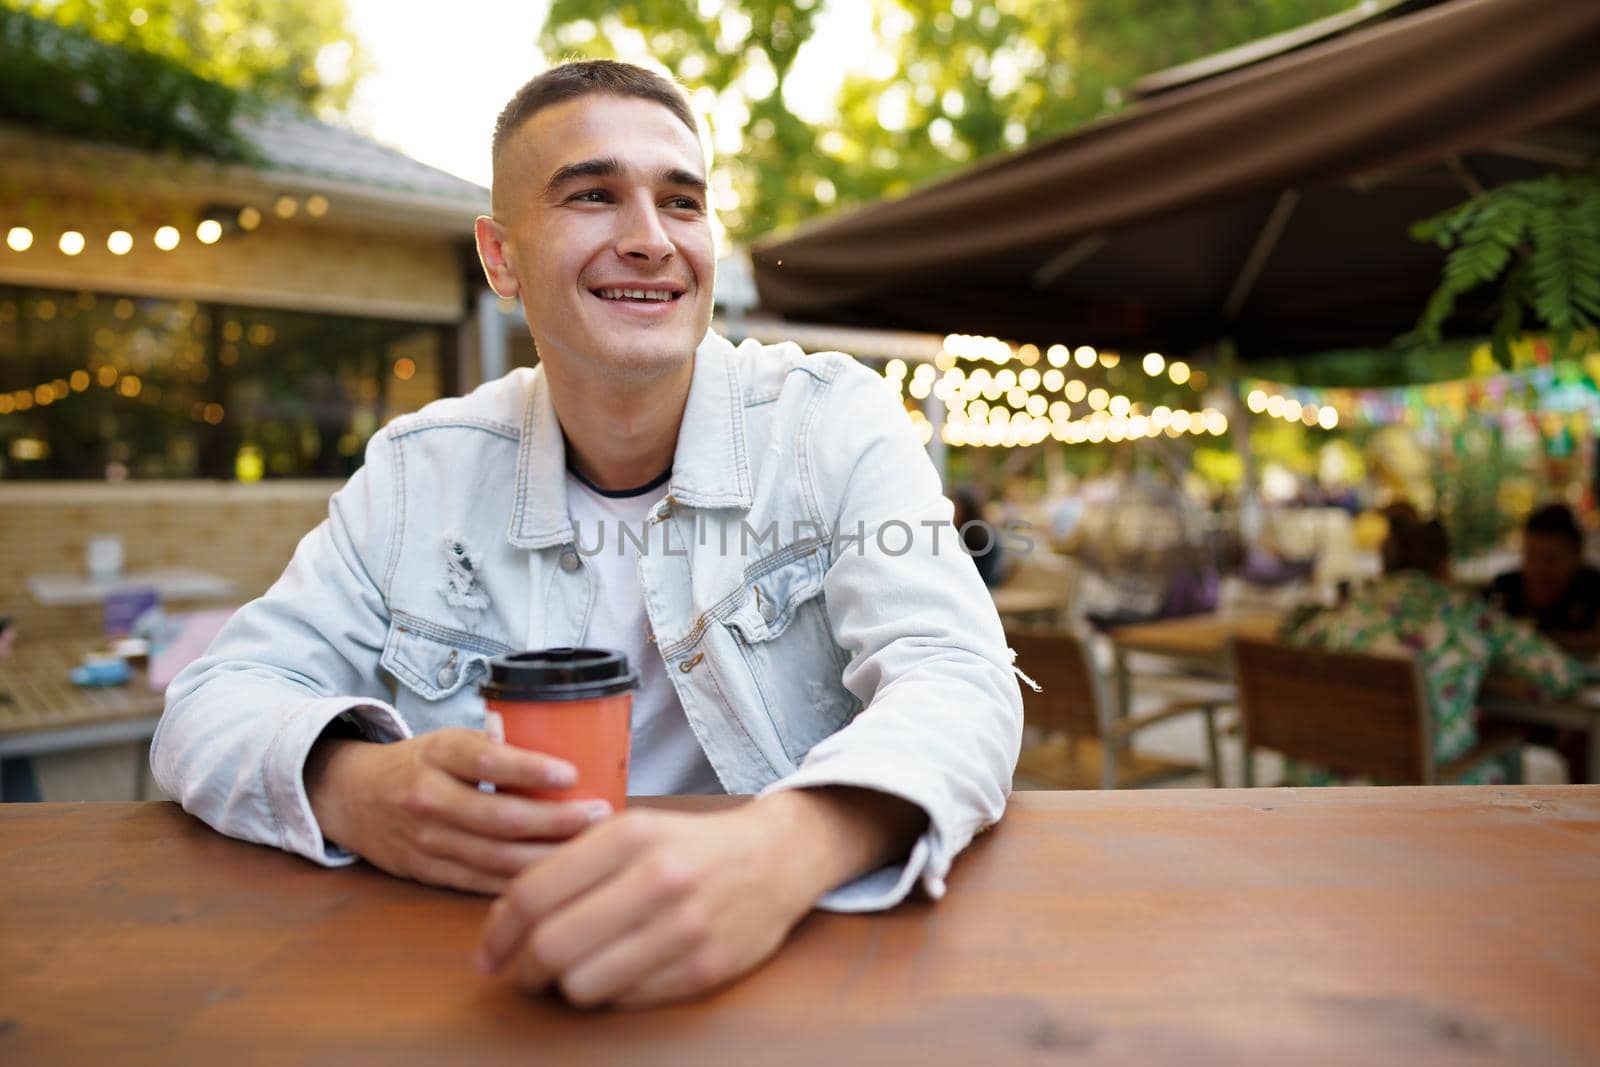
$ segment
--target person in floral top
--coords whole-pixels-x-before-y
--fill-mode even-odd
[[[1476,699],[1483,682],[1490,672],[1514,677],[1544,699],[1557,699],[1572,694],[1584,682],[1581,665],[1531,628],[1513,620],[1472,593],[1445,585],[1449,569],[1449,540],[1438,521],[1424,523],[1402,517],[1393,522],[1383,548],[1385,576],[1336,607],[1289,620],[1280,636],[1290,644],[1339,651],[1408,655],[1420,658],[1434,731],[1435,762],[1442,765],[1464,754],[1477,743]],[[1341,780],[1327,769],[1286,760],[1285,784],[1308,785],[1336,784]],[[1473,769],[1461,782],[1480,783],[1506,780],[1510,768],[1491,761]]]

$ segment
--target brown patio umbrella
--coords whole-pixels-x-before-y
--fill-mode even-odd
[[[1090,127],[973,168],[904,197],[816,223],[754,248],[755,277],[763,309],[810,321],[990,335],[1033,342],[1155,347],[1180,352],[1230,336],[1245,354],[1267,355],[1387,342],[1411,327],[1440,275],[1442,253],[1410,239],[1408,226],[1490,186],[1591,160],[1600,146],[1600,3],[1595,0],[1449,0],[1172,90]],[[1453,324],[1460,332],[1482,330],[1469,301]]]

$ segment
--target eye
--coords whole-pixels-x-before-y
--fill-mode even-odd
[[[668,201],[668,205],[676,209],[692,211],[698,212],[702,210],[701,204],[694,198],[686,196],[677,196]]]
[[[593,189],[578,193],[571,197],[569,202],[603,203],[609,201],[609,195],[605,190]]]

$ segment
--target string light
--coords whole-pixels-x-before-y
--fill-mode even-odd
[[[1011,344],[993,337],[950,333],[933,361],[909,367],[901,358],[885,362],[881,380],[907,404],[909,416],[926,442],[936,433],[917,402],[935,396],[944,404],[945,418],[937,436],[948,445],[979,447],[1021,447],[1049,440],[1072,444],[1131,441],[1158,436],[1219,436],[1228,432],[1228,417],[1211,407],[1199,411],[1158,406],[1148,412],[1132,398],[1089,380],[1068,377],[1065,369],[1073,365],[1095,373],[1120,366],[1120,354],[1088,346]],[[1203,374],[1181,361],[1169,361],[1158,352],[1145,354],[1140,364],[1151,378],[1162,377],[1199,393],[1206,382]],[[1301,408],[1296,414],[1318,425],[1322,411]],[[1074,420],[1072,406],[1086,402],[1089,410]],[[959,362],[990,364],[965,370]],[[1268,395],[1264,392],[1253,403],[1264,406]]]
[[[61,232],[57,240],[57,247],[62,254],[71,257],[84,253],[89,243],[84,231],[69,228]],[[32,249],[35,239],[34,231],[25,226],[11,226],[6,233],[5,245],[12,251],[20,253]],[[120,228],[109,231],[105,238],[105,247],[115,256],[125,256],[135,248],[134,236],[128,231]],[[198,223],[195,233],[198,241],[206,245],[216,244],[225,233],[223,222],[214,218],[205,218]],[[170,224],[157,227],[152,241],[161,251],[172,251],[182,241],[178,227]],[[245,231],[255,230],[263,219],[258,209],[247,206],[239,210],[237,221],[239,228]],[[324,214],[326,210],[326,198],[321,198]]]
[[[1260,386],[1249,389],[1245,397],[1245,407],[1253,414],[1282,419],[1288,422],[1298,422],[1309,428],[1332,430],[1339,426],[1340,418],[1337,408],[1331,403],[1302,402],[1292,396],[1268,391]]]

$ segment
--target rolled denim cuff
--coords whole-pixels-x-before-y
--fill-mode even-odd
[[[268,747],[263,762],[267,799],[278,833],[280,846],[327,867],[342,866],[354,862],[356,854],[326,841],[312,810],[304,779],[305,765],[311,750],[330,723],[347,713],[355,720],[366,740],[381,743],[411,738],[411,731],[391,705],[372,701],[351,702],[350,698],[332,697],[306,701],[286,715]]]
[[[930,899],[942,899],[946,890],[945,882],[955,855],[971,840],[972,832],[945,825],[941,805],[910,782],[891,781],[886,775],[865,773],[850,774],[843,766],[808,767],[763,789],[761,797],[787,789],[835,786],[866,789],[894,796],[920,808],[928,817],[928,828],[920,835],[903,861],[870,871],[825,893],[815,906],[822,910],[846,914],[886,910],[904,901],[919,883]],[[843,764],[843,760],[827,762]]]

